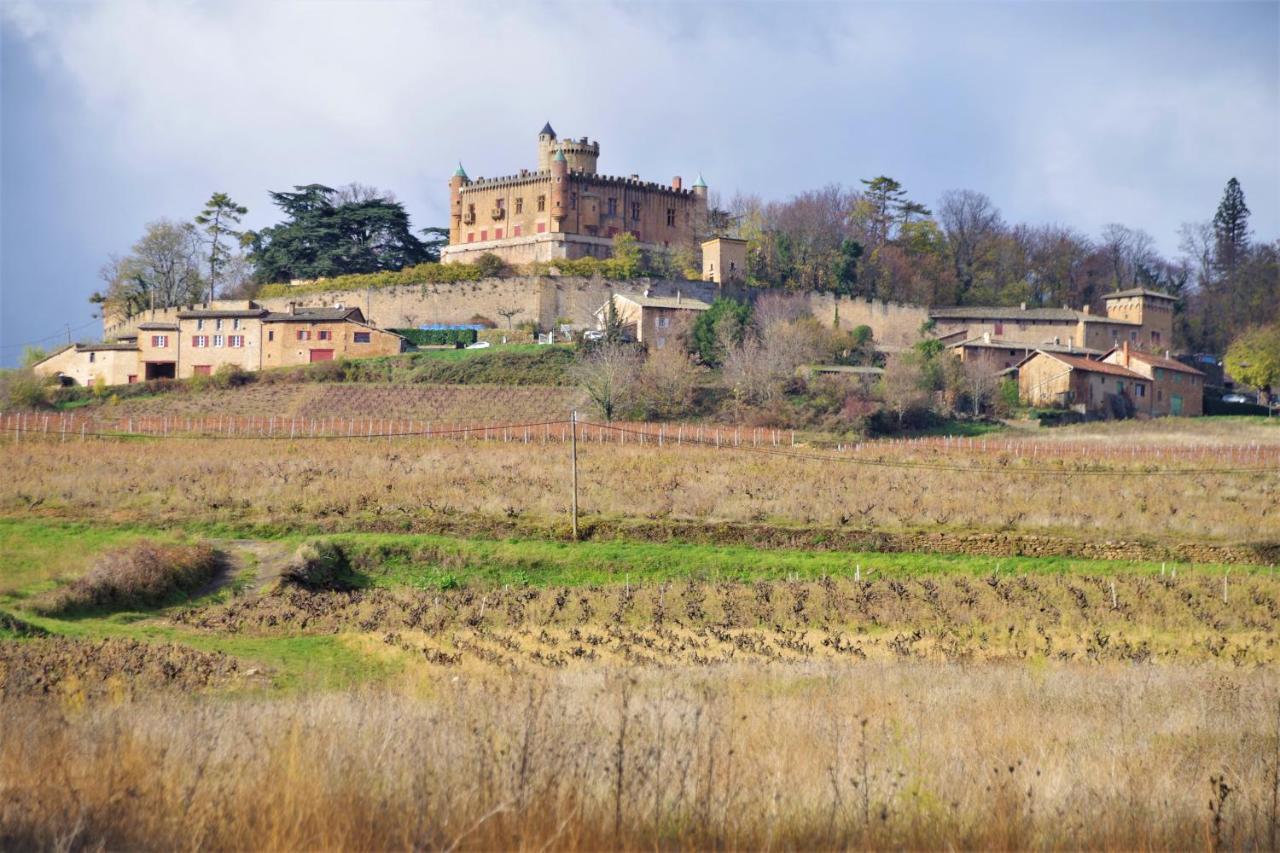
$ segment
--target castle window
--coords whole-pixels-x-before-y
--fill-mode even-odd
[[[496,228],[494,236],[495,240],[499,240],[503,239],[504,235],[504,230],[501,228]]]
[[[667,216],[667,225],[670,227],[675,227],[675,222],[676,212],[674,208],[668,208],[666,216]]]
[[[571,192],[570,197],[570,209],[576,210],[577,206],[577,192]]]
[[[542,222],[538,222],[536,227],[537,233],[545,233],[546,229],[546,223]]]
[[[513,226],[513,237],[518,237],[522,236],[522,226],[518,224]]]
[[[475,236],[474,232],[468,232],[466,238],[466,242],[470,243],[475,241]]]
[[[617,216],[617,198],[608,198],[607,215],[610,216]]]
[[[488,239],[488,230],[480,230],[480,241],[483,242]]]
[[[518,215],[523,212],[523,197],[518,197],[515,201],[515,211]]]
[[[641,205],[637,202],[632,202],[631,207],[631,218],[634,220],[640,220],[640,211]]]
[[[1161,341],[1161,336],[1159,332],[1153,330],[1151,333],[1152,344],[1159,344]]]
[[[546,208],[546,195],[539,195],[537,198],[537,208],[538,212],[545,212]]]

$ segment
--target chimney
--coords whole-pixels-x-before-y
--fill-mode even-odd
[[[1020,309],[1021,311],[1025,311],[1027,310],[1027,306],[1026,302],[1022,302],[1021,304],[1020,302]]]
[[[984,332],[982,338],[983,342],[987,344],[991,344],[991,336],[990,332]]]
[[[1129,343],[1126,339],[1122,345],[1122,350],[1123,366],[1127,368],[1130,366],[1130,354]]]
[[[647,299],[650,295],[650,289],[646,287],[643,291],[643,296]]]
[[[298,303],[295,301],[289,303],[289,313],[296,316],[298,312]]]
[[[681,291],[677,289],[676,294],[676,304],[679,305],[681,304]]]
[[[682,176],[675,176],[672,180],[672,189],[678,191],[682,189]]]
[[[1082,313],[1087,315],[1091,314],[1091,305],[1086,303],[1082,308]]]

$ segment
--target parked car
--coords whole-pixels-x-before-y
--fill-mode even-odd
[[[468,349],[481,349],[488,348],[492,345],[487,341],[478,341],[466,347]]]
[[[1234,403],[1245,404],[1254,402],[1250,397],[1240,393],[1230,393],[1225,395],[1221,398],[1223,403]]]
[[[605,336],[605,332],[601,330],[586,330],[583,335],[584,340],[591,341],[598,341],[603,340]]]

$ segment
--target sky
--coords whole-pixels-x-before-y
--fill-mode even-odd
[[[94,339],[101,330],[87,297],[103,286],[97,272],[112,253],[125,254],[151,220],[192,218],[213,191],[223,191],[251,209],[243,224],[257,229],[280,221],[267,192],[315,182],[336,186],[355,181],[389,190],[407,207],[415,227],[447,224],[447,180],[460,160],[472,177],[504,175],[535,164],[537,132],[549,120],[560,134],[601,141],[600,171],[661,181],[703,173],[713,193],[782,199],[801,191],[886,174],[902,182],[912,197],[931,205],[948,188],[987,192],[1009,221],[1065,224],[1095,236],[1110,221],[1145,229],[1165,253],[1176,254],[1180,224],[1211,218],[1229,177],[1241,180],[1257,238],[1280,239],[1280,3],[817,3],[391,2],[351,0],[87,3],[0,1],[0,365],[13,366],[25,345]]]

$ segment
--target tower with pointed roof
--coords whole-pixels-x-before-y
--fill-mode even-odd
[[[630,232],[642,246],[652,250],[690,248],[697,251],[707,223],[707,184],[701,177],[687,190],[678,176],[669,185],[641,180],[638,175],[621,176],[601,175],[597,170],[600,142],[560,136],[547,121],[539,132],[537,168],[498,178],[470,178],[460,164],[449,182],[451,214],[450,240],[441,257],[446,262],[466,262],[489,251],[514,264],[589,256],[609,257],[615,235]]]

